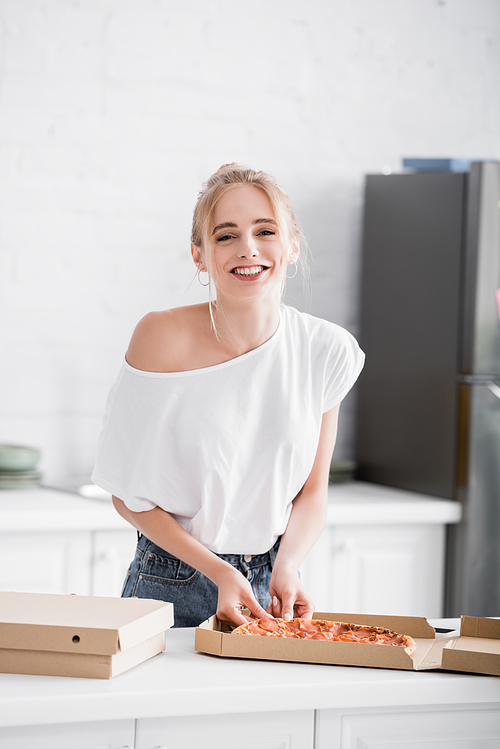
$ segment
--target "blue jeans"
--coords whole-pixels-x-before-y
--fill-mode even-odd
[[[174,627],[190,627],[197,626],[217,612],[218,588],[214,583],[198,571],[167,552],[142,535],[139,539],[134,560],[129,567],[122,591],[122,597],[134,597],[152,599],[174,603]],[[229,563],[243,574],[251,584],[255,598],[265,609],[270,601],[269,583],[280,542],[279,538],[272,549],[263,554],[253,556],[233,554],[218,554],[217,556]]]

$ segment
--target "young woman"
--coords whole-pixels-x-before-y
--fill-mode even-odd
[[[138,546],[124,585],[123,595],[173,601],[176,626],[195,626],[216,612],[220,619],[242,625],[247,619],[240,610],[246,607],[252,616],[310,617],[315,606],[301,583],[298,569],[324,527],[329,469],[336,436],[339,404],[357,379],[365,358],[351,335],[340,327],[285,306],[281,300],[289,267],[295,275],[302,237],[287,196],[271,176],[232,164],[223,166],[206,182],[194,210],[191,252],[199,273],[207,273],[210,302],[148,314],[140,321],[132,337],[120,375],[108,399],[93,481],[112,494],[116,510],[139,532]]]

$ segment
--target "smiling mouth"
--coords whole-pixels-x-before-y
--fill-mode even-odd
[[[259,266],[245,267],[239,267],[233,268],[231,272],[234,274],[248,277],[257,275],[268,268],[264,266],[260,265]]]

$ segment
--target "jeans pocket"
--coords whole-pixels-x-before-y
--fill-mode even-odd
[[[216,612],[218,588],[198,571],[180,560],[171,556],[158,547],[153,546],[154,550],[146,547],[141,565],[132,573],[125,595],[170,602],[174,605],[174,627],[191,627],[196,626]]]
[[[164,552],[159,554],[157,551],[147,551],[144,558],[140,574],[141,579],[159,582],[164,582],[170,585],[185,585],[193,582],[199,577],[200,573],[195,569],[184,562]]]

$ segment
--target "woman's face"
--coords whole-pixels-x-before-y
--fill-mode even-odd
[[[249,297],[273,291],[281,291],[288,263],[296,260],[298,256],[298,246],[287,250],[286,240],[281,234],[269,199],[264,191],[251,185],[234,186],[223,194],[215,206],[212,218],[211,241],[211,272],[218,294]],[[199,255],[203,261],[203,252]],[[196,263],[194,250],[193,255]]]

